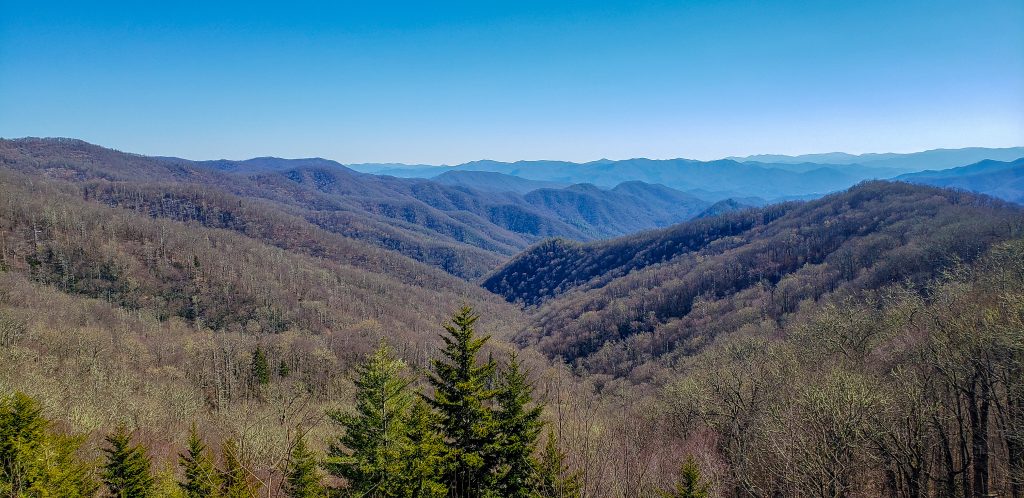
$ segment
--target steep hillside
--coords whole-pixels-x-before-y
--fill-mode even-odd
[[[266,200],[239,197],[188,184],[136,184],[99,179],[71,182],[0,168],[0,387],[7,393],[25,391],[42,400],[63,428],[90,435],[88,459],[99,458],[105,432],[130,420],[137,440],[147,446],[157,468],[173,468],[191,421],[202,427],[206,437],[237,438],[253,475],[280,482],[280,463],[289,450],[294,428],[300,426],[326,441],[325,411],[351,405],[351,368],[385,339],[412,368],[426,368],[429,355],[443,343],[437,335],[453,311],[468,304],[483,315],[478,329],[495,335],[488,346],[499,358],[522,315],[520,311],[473,284],[399,254],[329,232]],[[262,375],[254,374],[254,365],[262,365]]]
[[[627,182],[607,191],[588,184],[578,184],[562,189],[540,189],[527,193],[523,198],[530,204],[555,213],[560,218],[584,231],[593,238],[600,238],[635,232],[650,227],[661,227],[689,219],[706,207],[708,203],[693,196],[658,185],[652,185],[639,182]]]
[[[461,276],[474,276],[486,271],[506,257],[498,250],[511,253],[531,240],[493,227],[498,234],[490,238],[481,234],[480,239],[492,241],[489,248],[477,247],[439,233],[440,228],[432,229],[368,212],[358,205],[301,187],[278,172],[247,175],[225,173],[226,164],[214,168],[190,161],[162,158],[151,158],[107,149],[77,140],[61,139],[0,140],[0,164],[4,168],[39,177],[73,183],[82,186],[91,182],[110,183],[107,202],[121,204],[120,197],[147,189],[161,204],[190,203],[194,200],[175,198],[176,189],[187,189],[203,198],[199,203],[222,204],[218,209],[233,217],[241,204],[238,198],[264,201],[268,209],[281,211],[302,219],[316,227],[381,248],[394,249],[412,258]],[[343,168],[331,168],[331,177],[358,175]],[[352,260],[367,260],[356,252]],[[153,210],[152,214],[159,215],[162,210]],[[225,194],[229,202],[222,202]],[[479,229],[486,231],[487,225]]]
[[[1017,203],[1024,203],[1024,156],[1013,161],[1005,162],[988,160],[965,166],[938,171],[932,170],[900,176],[896,179],[913,183],[955,188],[982,193]]]
[[[405,179],[359,173],[328,160],[260,158],[246,161],[214,161],[200,162],[171,158],[151,158],[107,149],[76,140],[58,139],[0,140],[0,165],[26,174],[83,185],[94,181],[115,183],[117,188],[104,188],[105,201],[112,205],[207,204],[225,216],[239,217],[240,206],[259,202],[263,208],[283,213],[314,228],[401,254],[464,278],[476,278],[488,272],[510,256],[542,238],[555,236],[583,240],[620,235],[636,230],[664,226],[687,218],[700,210],[678,200],[695,201],[684,194],[655,189],[642,196],[630,196],[627,203],[615,192],[597,191],[578,204],[559,202],[549,203],[542,198],[528,198],[513,192],[499,193],[446,185],[423,179]],[[233,224],[244,228],[249,221],[236,219]],[[165,210],[145,207],[156,216]],[[367,257],[353,256],[353,260],[368,261]],[[614,224],[606,220],[629,220]],[[604,216],[591,216],[599,210]],[[135,195],[141,199],[123,199]]]
[[[693,218],[696,219],[713,217],[757,206],[753,204],[748,204],[735,199],[729,198],[715,203]]]
[[[273,157],[260,157],[244,160],[222,160],[194,161],[193,163],[200,166],[227,172],[253,173],[286,171],[295,169],[308,168],[336,169],[350,171],[350,169],[334,161],[321,158],[285,159]],[[161,158],[173,162],[182,162],[187,160],[176,158]]]
[[[271,332],[293,329],[322,333],[344,330],[368,319],[414,334],[433,328],[447,313],[430,311],[438,302],[466,300],[482,307],[495,307],[493,298],[464,281],[401,256],[318,231],[313,225],[243,200],[235,211],[223,210],[209,197],[180,190],[164,196],[145,190],[121,192],[107,184],[90,184],[84,189],[64,183],[42,180],[11,172],[0,172],[0,191],[3,201],[0,223],[2,269],[54,287],[66,293],[100,298],[124,309],[150,311],[163,320],[177,317],[207,328]],[[395,299],[404,303],[402,313],[390,308]]]
[[[562,183],[531,180],[510,175],[499,173],[480,171],[448,171],[432,178],[435,182],[451,186],[464,187],[487,192],[513,192],[524,194],[542,188],[563,188],[569,185]]]
[[[534,306],[531,325],[518,336],[525,343],[534,343],[550,356],[561,356],[597,372],[625,375],[641,364],[669,354],[690,354],[722,333],[783,322],[803,301],[904,281],[921,283],[957,262],[973,260],[995,242],[1022,235],[1024,216],[1021,210],[991,198],[899,183],[873,182],[808,203],[794,202],[736,212],[608,241],[585,244],[556,240],[543,242],[520,255],[485,280],[484,287],[512,301]]]

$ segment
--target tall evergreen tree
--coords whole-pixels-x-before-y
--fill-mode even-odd
[[[351,492],[361,496],[396,496],[395,492],[400,486],[401,451],[405,443],[405,416],[414,396],[408,390],[409,381],[402,376],[403,362],[394,358],[386,344],[382,343],[379,349],[364,363],[360,365],[356,382],[356,413],[328,412],[330,419],[344,429],[344,434],[330,447],[326,467],[331,474],[347,479]]]
[[[443,465],[444,441],[435,428],[437,423],[436,417],[423,399],[419,398],[415,400],[409,411],[407,418],[406,442],[401,457],[402,465],[401,474],[403,478],[402,486],[404,490],[402,496],[417,498],[440,498],[447,495],[447,490],[438,475]]]
[[[207,449],[199,435],[194,422],[190,429],[187,451],[179,455],[179,463],[182,468],[184,480],[179,482],[179,486],[186,497],[191,498],[216,497],[220,495],[220,478]]]
[[[255,493],[255,487],[250,481],[248,472],[243,464],[240,452],[237,443],[234,439],[229,438],[224,444],[222,450],[223,454],[224,466],[221,478],[221,496],[224,498],[251,498]]]
[[[434,397],[428,401],[440,416],[440,427],[446,441],[444,481],[451,495],[462,497],[481,496],[493,492],[493,473],[498,460],[494,450],[497,432],[492,411],[489,406],[497,391],[488,387],[492,382],[496,367],[493,359],[479,365],[476,357],[490,336],[476,337],[473,326],[478,318],[469,307],[463,307],[445,327],[447,334],[442,336],[446,346],[441,351],[443,357],[432,361],[433,371],[428,380],[434,389]]]
[[[98,485],[92,478],[91,466],[80,460],[76,454],[83,438],[54,433],[49,428],[49,421],[42,416],[42,408],[36,400],[17,391],[9,398],[0,400],[0,496],[56,496],[72,498],[94,496]]]
[[[531,386],[519,360],[513,351],[506,366],[500,373],[497,385],[495,420],[498,433],[495,450],[499,460],[496,479],[497,492],[504,497],[526,498],[533,495],[536,462],[532,459],[537,445],[537,440],[543,425],[541,418],[542,406],[533,403]]]
[[[576,498],[580,496],[581,485],[578,474],[569,472],[564,462],[565,458],[564,454],[558,449],[557,440],[553,430],[549,429],[547,433],[547,439],[539,463],[535,480],[537,494],[544,498]]]
[[[120,498],[144,498],[152,496],[154,481],[151,470],[151,462],[142,446],[132,444],[131,436],[124,425],[120,425],[114,432],[106,437],[108,447],[103,449],[106,456],[106,462],[102,476],[103,482],[107,485],[109,496]]]
[[[5,490],[12,496],[19,496],[30,484],[33,457],[44,442],[47,422],[42,415],[42,407],[32,398],[18,391],[0,405],[0,463]]]
[[[270,369],[267,357],[261,348],[258,345],[252,354],[251,367],[252,378],[257,385],[265,385],[269,383],[270,377]]]
[[[322,483],[317,461],[314,454],[306,447],[304,436],[300,433],[291,452],[286,472],[283,488],[285,495],[291,498],[320,498],[326,495],[326,491]]]
[[[709,496],[708,487],[703,481],[701,477],[699,468],[695,460],[692,456],[688,456],[681,466],[680,473],[680,479],[674,489],[660,493],[663,498],[706,498]]]

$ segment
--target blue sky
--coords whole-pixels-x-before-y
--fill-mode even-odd
[[[495,159],[710,158],[757,153],[904,152],[943,147],[1024,145],[1024,2],[1013,0],[578,2],[531,1],[413,2],[89,2],[73,3],[0,1],[0,136],[70,136],[127,151],[201,159],[273,155],[287,157],[321,156],[344,162],[454,163],[483,158]]]

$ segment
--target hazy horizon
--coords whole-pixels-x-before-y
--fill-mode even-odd
[[[641,159],[658,161],[667,160],[695,160],[699,161],[736,160],[745,159],[756,156],[779,156],[794,157],[836,154],[847,154],[853,156],[895,154],[914,154],[926,152],[972,149],[1005,149],[1024,148],[1024,145],[1012,145],[1000,147],[982,147],[976,146],[954,147],[942,147],[904,152],[884,151],[872,151],[857,153],[842,151],[815,152],[795,154],[757,153],[740,156],[732,156],[701,158],[679,156],[671,157],[662,157],[640,156],[616,158],[603,157],[594,159],[578,160],[571,160],[552,158],[503,159],[481,158],[455,163],[398,162],[390,161],[347,162],[330,157],[305,155],[288,156],[274,155],[255,155],[232,157],[215,156],[207,157],[188,157],[177,154],[151,154],[117,147],[107,144],[93,142],[79,137],[33,136],[8,137],[0,135],[0,139],[12,140],[27,139],[60,139],[81,140],[91,144],[127,153],[151,157],[177,158],[192,161],[241,161],[264,158],[291,160],[314,159],[330,160],[346,166],[382,166],[393,165],[397,167],[453,167],[476,162],[489,161],[505,163],[532,162],[560,162],[584,164],[606,161],[614,162]],[[830,163],[819,163],[824,166]]]

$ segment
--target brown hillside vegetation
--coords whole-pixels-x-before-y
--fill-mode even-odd
[[[532,324],[519,335],[524,344],[536,344],[544,352],[582,365],[592,372],[625,375],[655,358],[691,355],[720,334],[751,327],[774,333],[801,304],[829,295],[840,296],[906,281],[919,286],[955,263],[973,261],[995,243],[1022,235],[1024,216],[1019,208],[987,197],[898,183],[873,182],[806,203],[787,203],[727,214],[613,240],[584,244],[556,240],[540,243],[488,277],[484,286],[509,300],[538,306],[531,311]]]
[[[156,496],[180,496],[187,476],[179,457],[189,446],[191,424],[214,453],[211,464],[244,477],[232,496],[321,496],[324,484],[341,493],[373,488],[382,474],[398,489],[419,478],[435,496],[527,488],[542,497],[632,497],[707,489],[711,496],[1018,497],[1024,493],[1024,218],[1020,208],[982,196],[898,183],[871,182],[816,201],[743,210],[598,243],[543,241],[493,273],[482,288],[452,274],[497,265],[504,253],[486,245],[519,236],[487,226],[480,238],[434,235],[478,223],[472,199],[435,189],[424,179],[395,188],[385,179],[363,200],[331,165],[239,175],[193,164],[123,154],[75,141],[0,141],[0,435],[26,444],[0,446],[0,492],[8,492],[11,454],[49,455],[29,461],[52,477],[33,477],[54,497],[73,484],[83,497],[109,490],[99,471],[118,426],[150,454]],[[465,303],[481,315],[469,344],[478,357],[465,368],[445,368],[437,362],[466,360],[442,325]],[[378,447],[373,424],[351,416],[380,409],[383,430],[402,445],[352,457],[357,449]],[[401,190],[433,200],[404,213],[371,199]],[[316,492],[301,494],[282,482],[303,460]],[[348,230],[357,225],[407,237],[400,248]],[[17,428],[29,411],[53,421],[35,432]],[[439,461],[455,462],[480,474],[453,472]],[[474,425],[465,431],[459,413],[470,413]],[[71,481],[51,478],[67,469],[76,473]],[[522,370],[505,354],[519,349]],[[400,425],[384,424],[386,413],[398,414]],[[395,358],[377,348],[384,337]],[[466,404],[450,401],[472,390]],[[467,309],[459,327],[472,325]],[[417,392],[435,403],[425,409]]]
[[[610,190],[592,188],[549,189],[530,195],[478,191],[469,188],[449,186],[423,179],[405,179],[358,173],[332,161],[265,158],[249,161],[192,161],[127,154],[71,139],[0,139],[0,162],[5,168],[69,182],[98,184],[111,202],[133,204],[158,202],[167,204],[195,202],[195,196],[211,196],[207,201],[229,216],[235,214],[235,201],[251,206],[257,199],[262,207],[286,212],[324,230],[383,249],[396,252],[464,278],[477,278],[535,241],[554,236],[588,240],[662,226],[688,219],[702,211],[708,203],[665,187],[641,184]],[[183,188],[189,188],[185,199],[174,199]],[[165,210],[142,206],[157,215]],[[135,195],[142,200],[122,198]]]

